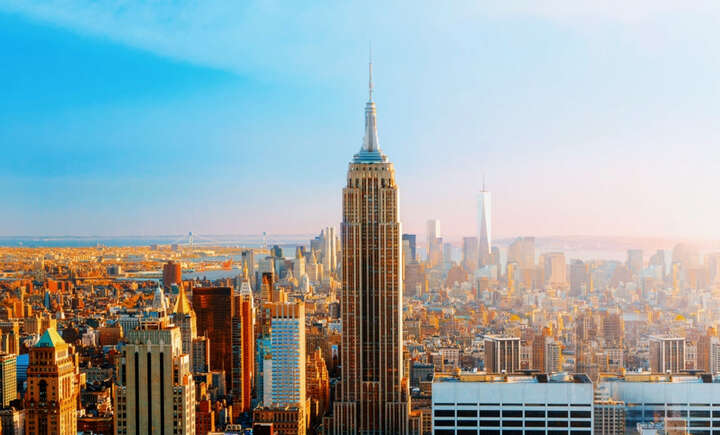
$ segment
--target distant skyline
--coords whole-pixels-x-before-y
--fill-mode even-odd
[[[0,235],[147,235],[170,234],[306,234],[340,222],[341,197],[348,162],[361,146],[367,85],[367,45],[372,40],[380,146],[396,166],[403,231],[422,235],[427,219],[440,219],[442,234],[454,239],[477,233],[477,198],[485,172],[493,200],[493,237],[586,235],[706,239],[720,240],[720,206],[716,205],[720,155],[716,123],[720,115],[720,55],[710,43],[720,38],[720,6],[707,0],[685,5],[670,1],[605,2],[585,5],[568,0],[513,2],[512,6],[487,2],[455,2],[440,9],[414,2],[301,4],[201,2],[104,4],[88,0],[0,1],[0,41],[4,48],[0,110]]]

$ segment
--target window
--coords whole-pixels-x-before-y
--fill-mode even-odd
[[[45,380],[41,380],[38,385],[39,391],[39,401],[42,402],[46,402],[47,400],[47,383]]]

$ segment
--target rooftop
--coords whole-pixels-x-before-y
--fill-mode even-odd
[[[526,374],[522,373],[514,374],[495,374],[481,373],[461,372],[458,374],[436,374],[435,378],[435,382],[470,382],[493,383],[587,383],[591,383],[590,379],[584,374],[557,373],[555,374]]]
[[[62,338],[54,328],[48,328],[34,347],[41,347],[46,348],[50,347],[54,348],[61,344],[66,344]]]

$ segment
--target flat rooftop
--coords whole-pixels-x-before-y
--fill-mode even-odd
[[[482,373],[462,372],[458,374],[436,374],[434,380],[437,383],[467,382],[490,383],[505,383],[509,384],[526,383],[571,383],[592,384],[591,380],[584,374],[556,373],[558,374],[529,374],[525,373],[511,374],[492,374]]]

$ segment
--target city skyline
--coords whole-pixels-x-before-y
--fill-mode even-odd
[[[595,6],[584,10],[562,0],[543,10],[526,3],[513,7],[459,4],[439,14],[420,6],[409,11],[391,6],[381,15],[355,5],[335,6],[319,18],[302,15],[288,32],[305,35],[308,28],[318,28],[318,39],[328,39],[315,48],[305,36],[293,44],[280,37],[253,36],[253,29],[287,23],[291,11],[264,6],[223,12],[248,24],[235,32],[227,19],[218,18],[218,4],[173,10],[134,6],[122,11],[77,1],[65,12],[55,2],[0,4],[1,40],[8,45],[9,67],[0,74],[9,91],[0,111],[5,128],[0,133],[7,157],[1,164],[0,195],[13,205],[0,219],[3,235],[223,234],[306,233],[340,221],[337,190],[342,184],[343,151],[358,141],[358,106],[368,39],[373,38],[381,99],[384,143],[391,149],[403,188],[399,216],[407,233],[422,234],[426,219],[438,218],[454,240],[476,232],[475,199],[485,172],[493,195],[493,232],[499,237],[589,235],[720,239],[719,210],[709,204],[716,181],[712,165],[717,152],[711,130],[719,109],[715,100],[715,57],[699,43],[715,33],[710,22],[717,13],[707,2],[689,8],[660,1],[631,7]],[[201,31],[181,13],[197,12],[200,22],[219,19],[216,26]],[[384,30],[394,18],[407,37]],[[193,44],[181,44],[175,35],[186,31]],[[258,45],[228,44],[243,36]],[[292,229],[284,219],[288,210],[293,211]],[[432,39],[423,33],[427,25],[436,30]],[[409,42],[420,37],[422,51]],[[416,20],[398,19],[409,12]],[[603,219],[609,211],[620,218]],[[206,53],[199,47],[213,41]],[[259,56],[267,50],[281,55]],[[403,62],[393,61],[403,51]]]

